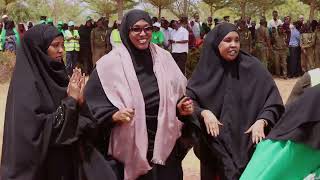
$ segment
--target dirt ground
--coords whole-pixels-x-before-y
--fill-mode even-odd
[[[200,169],[200,163],[193,153],[192,149],[183,161],[184,177],[185,180],[198,180],[200,179],[199,175]],[[0,84],[0,138],[1,136],[0,143],[0,150],[2,147],[3,125],[4,118],[5,106],[8,88],[9,87],[8,83],[6,84]],[[287,99],[295,82],[296,82],[296,79],[285,80],[279,79],[275,79],[278,88],[285,103]],[[0,158],[1,156],[1,150],[0,152]]]

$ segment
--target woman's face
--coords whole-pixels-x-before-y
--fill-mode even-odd
[[[223,39],[220,43],[218,47],[220,54],[226,61],[232,61],[236,59],[239,53],[240,47],[240,43],[239,36],[237,32],[231,31],[233,32],[228,33]]]
[[[53,60],[58,61],[62,61],[64,50],[64,38],[61,36],[59,36],[55,38],[51,43],[48,49],[47,48],[47,52],[48,56],[52,58]]]
[[[151,40],[153,27],[148,23],[144,20],[140,20],[134,24],[130,29],[129,34],[129,38],[133,45],[138,49],[143,50],[148,48]]]

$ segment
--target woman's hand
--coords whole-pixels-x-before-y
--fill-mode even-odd
[[[123,109],[122,109],[118,111],[112,115],[113,122],[118,123],[126,123],[130,122],[133,118],[135,113],[134,110],[135,109],[129,108],[125,108]]]
[[[194,111],[193,101],[188,97],[183,97],[185,98],[181,99],[177,105],[178,110],[180,114],[180,115],[184,116],[191,115]]]
[[[70,96],[72,97],[78,102],[81,95],[81,86],[82,82],[81,80],[82,78],[81,71],[80,71],[76,69],[75,70],[74,68],[73,73],[69,81],[68,88],[67,87],[67,92],[68,96]]]
[[[204,120],[205,126],[206,124],[207,133],[213,135],[211,136],[217,137],[219,134],[219,125],[222,126],[223,124],[217,120],[216,116],[209,110],[203,110],[201,113],[202,116]]]
[[[264,129],[267,125],[267,121],[263,119],[260,119],[258,120],[244,133],[247,134],[251,132],[252,134],[252,142],[256,144],[258,144],[261,140],[265,138]]]
[[[87,77],[86,79],[85,73],[83,73],[79,83],[80,85],[80,96],[78,101],[79,105],[81,105],[85,102],[84,93],[85,86],[87,82]]]
[[[85,74],[83,74],[81,73],[81,69],[77,68],[76,67],[73,71],[73,73],[70,79],[67,91],[68,96],[70,96],[74,98],[79,104],[80,105],[82,105],[84,102],[84,89],[87,81],[86,80]]]

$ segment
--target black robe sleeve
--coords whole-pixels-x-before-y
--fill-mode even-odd
[[[85,91],[86,107],[92,117],[89,121],[85,119],[80,121],[79,130],[79,134],[91,134],[89,135],[96,138],[91,138],[93,143],[101,153],[107,156],[107,144],[109,143],[109,139],[111,131],[114,125],[112,121],[112,115],[119,110],[119,109],[112,104],[105,94],[98,75],[96,70],[94,70],[91,75],[89,81],[87,82]]]
[[[56,112],[55,112],[51,115],[54,116],[54,120],[52,133],[51,140],[51,145],[64,144],[70,144],[74,142],[77,138],[76,137],[76,132],[78,124],[78,111],[77,102],[74,98],[70,97],[66,97],[68,98],[63,99],[60,106],[57,108]]]

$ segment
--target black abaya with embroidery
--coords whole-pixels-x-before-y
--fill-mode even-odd
[[[115,177],[110,167],[92,146],[87,146],[80,156],[80,142],[78,137],[78,133],[80,117],[84,120],[91,121],[91,120],[79,115],[79,107],[76,100],[71,97],[68,97],[66,92],[69,80],[63,63],[51,59],[47,54],[47,50],[55,37],[62,36],[57,29],[49,25],[38,25],[27,31],[17,53],[17,59],[8,94],[4,127],[4,134],[0,174],[1,180],[93,180],[109,178],[113,180]]]

